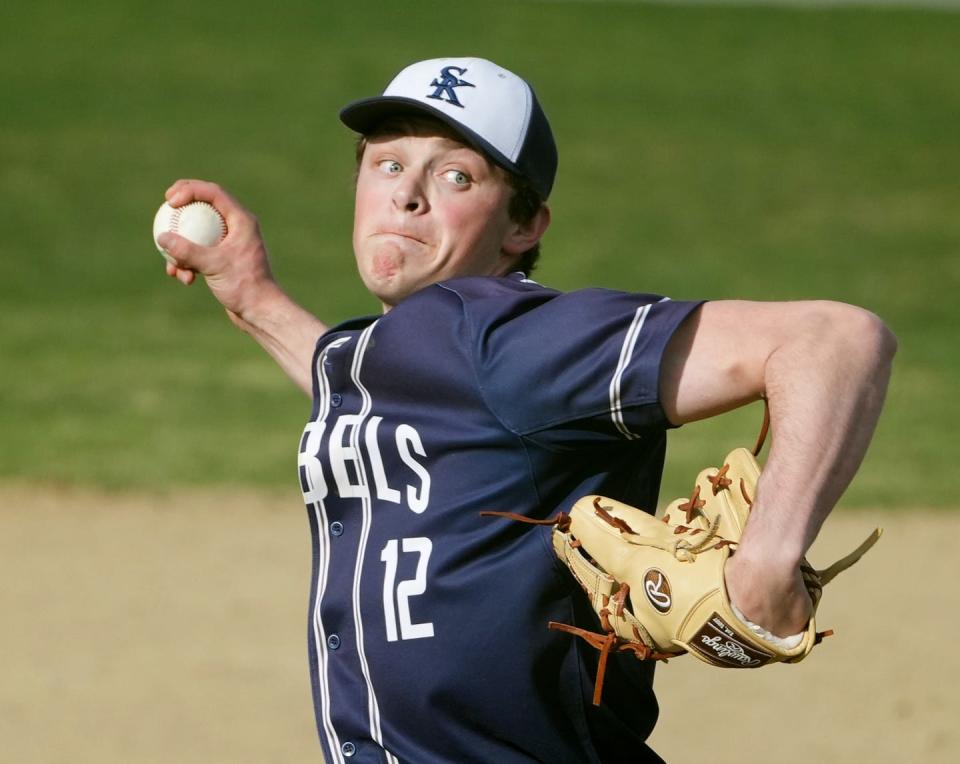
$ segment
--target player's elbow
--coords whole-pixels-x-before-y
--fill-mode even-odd
[[[830,337],[835,351],[850,361],[858,360],[877,369],[889,368],[897,351],[897,338],[887,324],[876,314],[863,308],[839,302],[821,302],[816,304],[818,314],[815,319],[826,336]]]

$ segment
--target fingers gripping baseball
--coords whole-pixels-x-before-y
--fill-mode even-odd
[[[202,246],[177,233],[168,231],[158,235],[157,241],[168,257],[167,274],[188,285],[194,281],[197,273],[203,275],[210,290],[233,318],[242,317],[260,298],[263,293],[275,287],[265,246],[256,217],[246,209],[231,195],[215,183],[199,180],[177,180],[167,191],[164,198],[171,207],[179,209],[198,201],[212,205],[225,220],[226,234],[220,241],[212,246]]]

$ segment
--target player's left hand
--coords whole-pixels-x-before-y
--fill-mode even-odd
[[[729,599],[749,621],[762,627],[778,637],[785,637],[800,633],[805,629],[813,612],[813,604],[797,563],[792,561],[786,565],[780,559],[767,564],[752,557],[749,549],[742,545],[728,561],[723,571]]]

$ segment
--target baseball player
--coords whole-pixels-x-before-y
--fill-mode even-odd
[[[597,669],[597,652],[568,634],[546,628],[550,620],[597,629],[594,611],[551,549],[549,529],[481,517],[483,510],[504,510],[539,519],[551,517],[585,494],[600,493],[652,511],[656,507],[668,429],[766,397],[775,436],[751,520],[725,574],[730,595],[746,618],[784,638],[802,630],[812,607],[797,566],[862,459],[882,404],[896,341],[878,317],[852,306],[827,302],[770,303],[680,301],[656,295],[595,289],[561,293],[528,278],[551,215],[547,203],[557,170],[557,152],[549,123],[529,83],[490,61],[472,57],[420,61],[400,71],[381,95],[352,103],[341,111],[341,120],[359,134],[353,247],[360,276],[383,313],[328,326],[289,299],[273,279],[255,218],[224,190],[206,181],[178,180],[165,195],[173,206],[204,199],[224,213],[230,233],[220,245],[205,249],[169,233],[159,241],[175,263],[166,272],[189,285],[199,272],[235,324],[255,338],[314,402],[300,440],[298,470],[314,545],[308,626],[309,661],[317,726],[327,762],[605,762],[661,760],[644,742],[658,718],[650,662],[612,655],[600,706],[590,705]]]

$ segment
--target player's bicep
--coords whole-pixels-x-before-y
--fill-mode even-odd
[[[677,425],[706,418],[738,407],[762,397],[765,392],[765,368],[770,355],[802,326],[816,302],[755,302],[730,300],[706,303],[688,317],[671,338],[661,364],[659,384],[661,404],[668,419]]]

